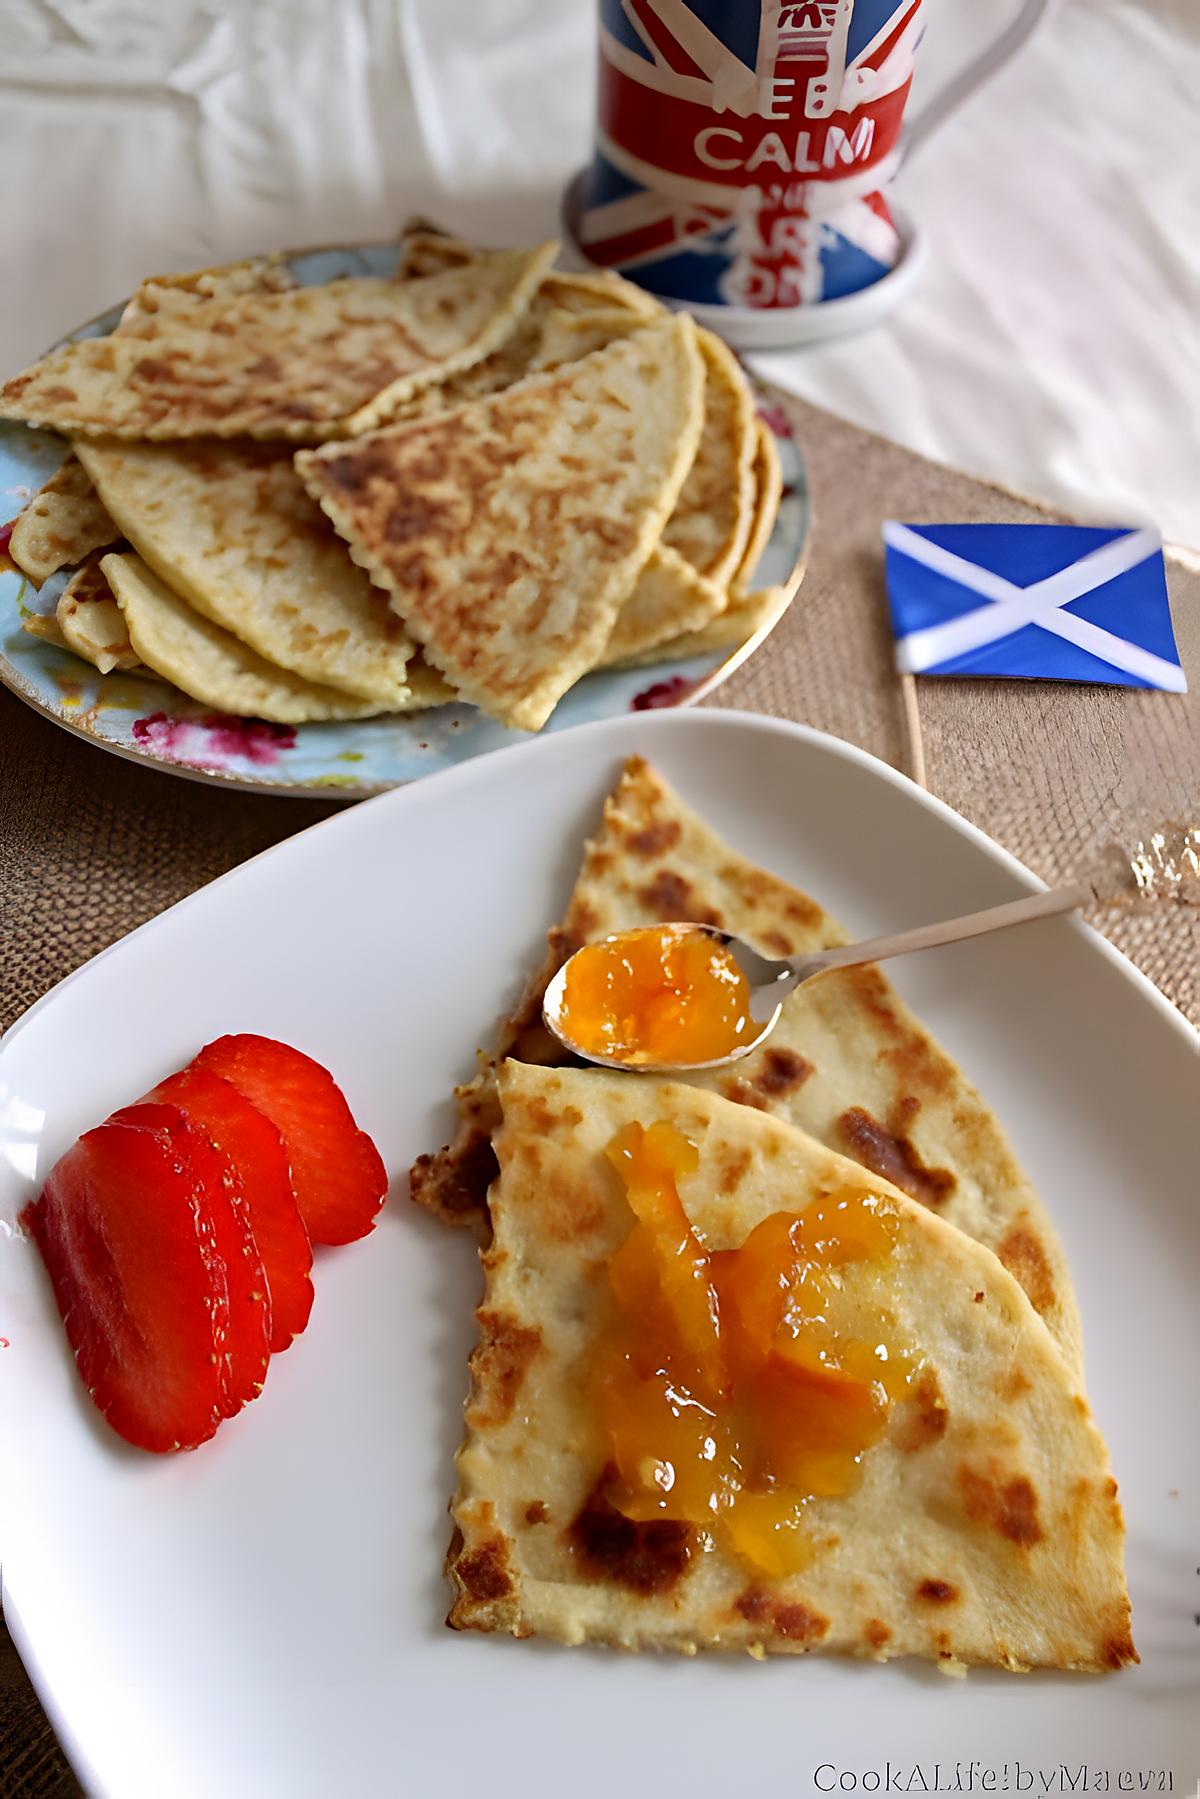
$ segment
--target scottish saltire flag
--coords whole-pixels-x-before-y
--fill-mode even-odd
[[[1156,530],[1033,524],[909,525],[888,520],[883,527],[887,585],[898,667],[903,671],[941,675],[1018,677],[1145,687],[1184,693],[1187,685],[1173,634],[1160,537]]]

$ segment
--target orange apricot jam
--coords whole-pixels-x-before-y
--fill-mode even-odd
[[[703,931],[685,926],[667,925],[632,930],[582,948],[567,966],[560,1018],[566,1036],[588,1054],[600,1054],[634,1065],[642,1063],[696,1064],[724,1057],[741,1044],[751,1042],[757,1030],[749,1014],[749,988],[731,950]]]
[[[608,1500],[630,1520],[685,1520],[718,1537],[758,1571],[777,1577],[803,1568],[814,1551],[803,1520],[809,1500],[848,1493],[860,1479],[862,1456],[885,1432],[890,1404],[903,1397],[920,1364],[913,1350],[899,1341],[874,1288],[898,1236],[898,1217],[890,1200],[851,1188],[820,1197],[801,1212],[768,1215],[736,1250],[709,1250],[693,1228],[679,1197],[679,1181],[699,1169],[699,1152],[674,1126],[662,1122],[623,1128],[606,1150],[623,1183],[635,1222],[606,1265],[613,1307],[590,1367],[591,1392],[616,1470]],[[860,1264],[849,1296],[845,1269]]]

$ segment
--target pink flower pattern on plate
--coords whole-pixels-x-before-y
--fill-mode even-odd
[[[161,711],[134,720],[132,727],[133,740],[156,756],[191,766],[220,769],[239,759],[260,768],[276,766],[282,754],[296,746],[296,731],[294,726],[216,713],[189,718],[174,718]]]
[[[675,675],[652,685],[636,694],[630,704],[630,709],[636,711],[671,707],[682,703],[693,690],[697,683],[681,675]]]
[[[766,424],[776,438],[789,442],[794,435],[790,420],[784,408],[777,403],[760,399],[757,406],[758,415]]]

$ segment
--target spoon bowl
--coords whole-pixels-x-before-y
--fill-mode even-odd
[[[759,1048],[776,1024],[784,999],[796,983],[792,964],[763,956],[743,939],[711,925],[678,922],[661,926],[662,932],[704,936],[730,951],[749,987],[748,1015],[755,1032],[726,1055],[712,1060],[681,1063],[609,1055],[585,1049],[571,1037],[562,1019],[568,970],[574,957],[565,962],[548,985],[543,1002],[543,1020],[554,1036],[572,1053],[596,1065],[641,1073],[670,1073],[718,1068],[739,1060]],[[615,933],[600,941],[617,943],[628,933]]]

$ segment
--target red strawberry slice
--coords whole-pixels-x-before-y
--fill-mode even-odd
[[[358,1239],[370,1230],[386,1193],[387,1175],[373,1141],[357,1127],[343,1095],[326,1069],[304,1054],[280,1042],[252,1034],[225,1036],[206,1046],[192,1064],[227,1079],[277,1127],[284,1141],[297,1206],[313,1242],[334,1245]]]
[[[100,1412],[124,1439],[142,1448],[159,1452],[194,1447],[212,1436],[223,1414],[220,1348],[227,1331],[228,1293],[224,1275],[211,1251],[207,1200],[198,1170],[177,1132],[107,1123],[84,1135],[51,1171],[40,1197],[21,1214],[45,1261],[80,1374]]]
[[[239,1172],[253,1236],[265,1270],[271,1308],[271,1351],[283,1351],[306,1326],[313,1301],[311,1244],[293,1195],[284,1145],[278,1129],[226,1079],[194,1065],[164,1080],[147,1098],[179,1107],[189,1121],[226,1155]]]
[[[161,1134],[196,1182],[201,1196],[200,1221],[202,1243],[226,1284],[228,1303],[218,1335],[217,1353],[223,1415],[233,1416],[262,1390],[270,1351],[271,1317],[269,1291],[262,1258],[255,1242],[240,1171],[204,1131],[193,1126],[179,1106],[142,1102],[113,1113],[106,1124]]]

